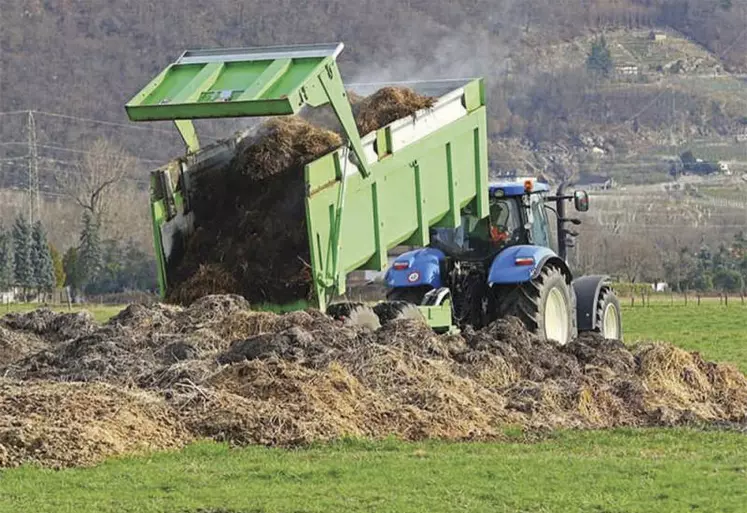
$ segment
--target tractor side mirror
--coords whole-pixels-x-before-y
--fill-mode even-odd
[[[574,204],[577,211],[582,212],[587,212],[589,208],[589,197],[587,191],[575,191],[574,196]]]

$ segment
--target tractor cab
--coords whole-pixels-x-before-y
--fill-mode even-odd
[[[489,216],[481,219],[477,217],[470,206],[462,210],[461,225],[454,229],[440,228],[432,230],[431,239],[431,246],[440,249],[450,256],[464,260],[476,260],[491,259],[505,247],[527,244],[550,247],[549,226],[544,206],[544,197],[549,191],[549,186],[545,183],[530,179],[520,181],[493,182],[489,186]]]

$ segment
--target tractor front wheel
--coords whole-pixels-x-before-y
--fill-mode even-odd
[[[621,311],[619,302],[613,291],[609,289],[602,290],[597,305],[597,331],[606,339],[622,340],[622,334]]]

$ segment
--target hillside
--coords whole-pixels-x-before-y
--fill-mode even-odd
[[[66,201],[59,188],[59,174],[78,173],[81,159],[100,138],[111,140],[138,159],[128,174],[129,197],[144,197],[147,171],[184,150],[170,123],[134,124],[127,122],[123,106],[148,80],[186,48],[250,46],[342,40],[348,45],[340,61],[347,83],[360,82],[486,76],[489,92],[490,159],[493,172],[543,173],[556,178],[578,172],[587,177],[613,177],[621,183],[649,183],[667,178],[666,157],[693,147],[707,155],[724,155],[739,169],[747,152],[734,138],[743,132],[747,99],[739,72],[746,70],[747,40],[740,20],[747,14],[747,0],[631,0],[550,1],[477,0],[384,0],[375,4],[358,0],[315,2],[214,0],[208,8],[191,0],[150,3],[131,0],[67,0],[56,2],[0,0],[0,112],[7,112],[0,119],[0,189],[25,189],[27,182],[28,110],[34,110],[41,188],[48,201],[49,224],[75,226],[75,208],[65,207],[60,215],[57,204]],[[603,32],[616,70],[606,79],[588,73],[585,64],[590,48]],[[223,136],[247,123],[242,120],[198,124],[206,140]],[[7,202],[4,215],[19,209]],[[63,244],[72,244],[77,236],[71,232]],[[130,236],[147,241],[134,227]],[[651,30],[666,37],[652,41]]]
[[[489,79],[492,139],[513,138],[531,143],[568,142],[585,131],[611,132],[606,125],[618,125],[635,115],[635,110],[661,93],[660,77],[671,77],[671,64],[682,61],[685,73],[743,69],[747,43],[736,20],[747,11],[746,1],[711,0],[706,2],[641,0],[574,2],[492,0],[426,1],[422,0],[369,2],[334,0],[301,4],[287,0],[271,3],[251,1],[216,0],[207,8],[191,1],[144,2],[100,0],[32,1],[21,3],[1,0],[0,112],[32,109],[125,123],[123,103],[185,48],[246,46],[342,40],[348,45],[340,63],[349,81],[378,81],[483,75]],[[181,150],[176,134],[154,136],[146,130],[107,129],[88,123],[72,121],[41,128],[47,144],[84,150],[94,136],[112,137],[152,165]],[[582,70],[594,34],[613,29],[629,34],[611,40],[610,48],[616,64],[638,63],[641,71],[655,76],[649,87],[600,88]],[[708,119],[711,100],[707,93],[682,91],[686,131],[707,134],[733,132],[736,115],[725,106],[723,120]],[[6,118],[0,130],[1,141],[18,141],[26,120]],[[672,37],[665,44],[653,46],[640,36],[653,27],[669,30]],[[636,129],[657,132],[672,119],[641,115]],[[22,185],[23,172],[14,178],[4,177],[0,185]],[[495,168],[502,167],[499,144],[494,150]],[[223,135],[226,126],[218,126],[211,135]],[[656,105],[648,113],[662,111]]]

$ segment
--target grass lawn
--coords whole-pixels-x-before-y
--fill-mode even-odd
[[[701,432],[690,430],[620,430],[604,432],[561,432],[540,443],[450,444],[443,443],[347,442],[292,451],[254,447],[236,450],[212,443],[197,444],[177,453],[164,453],[145,458],[112,460],[95,468],[55,471],[24,468],[0,474],[0,511],[5,512],[341,512],[355,511],[432,512],[452,511],[489,512],[616,512],[623,513],[703,511],[708,512],[744,512],[747,486],[747,437],[736,433]]]
[[[655,302],[649,307],[636,306],[631,308],[626,300],[623,300],[623,325],[625,341],[630,344],[640,340],[662,340],[671,342],[684,349],[700,351],[706,359],[736,363],[743,372],[747,372],[747,305],[742,305],[738,298],[732,298],[728,306],[720,305],[717,299],[704,300],[699,307],[692,299],[687,307],[682,303],[671,306],[665,301]]]
[[[95,319],[99,322],[103,323],[113,316],[120,312],[125,307],[122,305],[103,305],[87,304],[82,306],[74,305],[70,309],[65,305],[56,305],[48,307],[54,311],[65,312],[76,312],[84,310],[91,312]],[[39,308],[39,304],[16,303],[0,305],[0,316],[14,312],[27,312]]]

